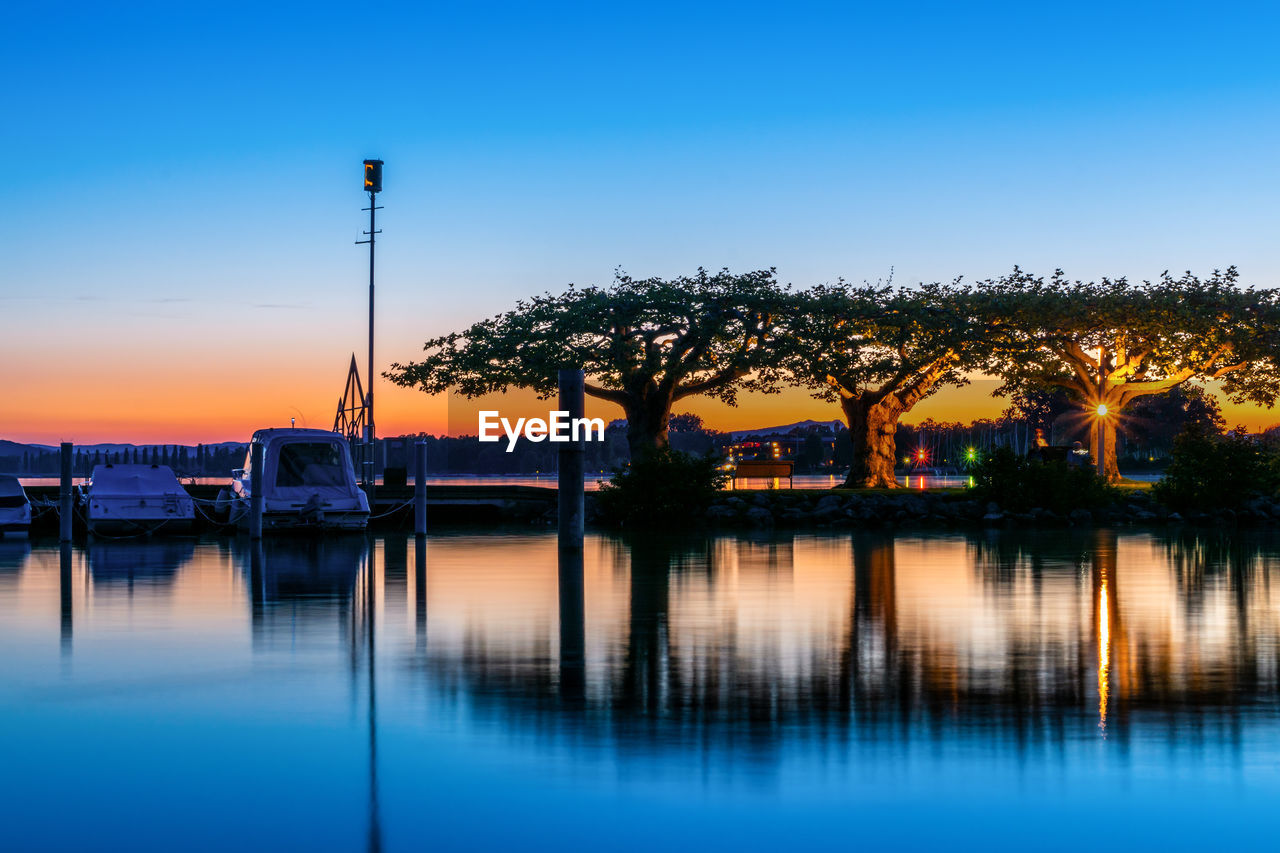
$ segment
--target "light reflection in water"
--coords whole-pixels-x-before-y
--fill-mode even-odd
[[[741,807],[740,781],[837,800],[855,791],[896,791],[903,801],[962,802],[969,784],[946,788],[950,775],[979,780],[991,796],[1023,797],[1027,769],[1054,774],[1069,806],[1083,773],[1095,787],[1097,768],[1154,762],[1176,778],[1180,764],[1272,767],[1277,760],[1280,547],[1266,539],[1067,531],[1051,534],[900,535],[783,533],[755,536],[589,538],[584,554],[559,553],[552,535],[519,533],[304,540],[96,543],[84,551],[41,544],[0,551],[0,644],[15,651],[0,662],[0,720],[35,743],[30,754],[13,746],[23,785],[3,791],[12,804],[35,797],[45,777],[97,779],[103,813],[142,791],[189,818],[200,800],[166,800],[167,790],[113,788],[126,767],[83,750],[52,748],[70,727],[109,742],[133,736],[150,751],[151,719],[192,730],[180,752],[196,771],[232,752],[235,778],[266,778],[310,805],[359,777],[361,806],[324,817],[323,842],[376,849],[402,847],[417,815],[406,803],[430,795],[464,813],[495,792],[512,801],[531,794],[521,781],[525,761],[563,788],[565,809],[605,788],[625,797],[634,777],[685,790]],[[217,733],[267,727],[253,750]],[[267,805],[236,800],[241,820]],[[525,821],[543,820],[558,807],[545,803]],[[292,743],[308,760],[282,758]],[[458,780],[484,779],[474,791]]]
[[[1108,693],[1109,688],[1110,648],[1109,620],[1110,610],[1105,577],[1101,582],[1100,593],[1100,616],[1098,622],[1098,634],[1099,656],[1098,674],[1099,710],[1099,726],[1105,737]]]

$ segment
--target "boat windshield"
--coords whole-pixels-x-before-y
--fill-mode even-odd
[[[9,475],[0,475],[0,508],[10,508],[24,506],[27,502],[24,492],[17,478]]]
[[[281,487],[329,486],[347,486],[347,472],[340,446],[332,442],[290,442],[281,447],[276,477],[276,486]]]

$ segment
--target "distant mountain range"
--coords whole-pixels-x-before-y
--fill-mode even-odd
[[[836,433],[845,426],[841,420],[819,421],[809,419],[790,424],[745,430],[732,431],[731,434],[734,440],[772,435],[785,435],[797,431],[802,432],[808,432],[816,427],[819,431]]]
[[[815,427],[822,431],[837,432],[845,426],[840,420],[818,421],[809,419],[789,424],[733,431],[728,434],[735,440],[773,435],[785,435],[796,431],[807,432]],[[196,445],[110,443],[76,444],[77,452],[91,454],[98,452],[105,454],[137,450],[142,451],[178,447],[194,452]],[[20,458],[27,453],[42,453],[55,452],[59,449],[57,445],[27,444],[0,439],[0,458]],[[232,449],[247,446],[245,441],[229,441],[202,445],[210,452],[222,449]],[[619,425],[625,425],[625,421],[615,421]]]
[[[150,444],[98,443],[100,444],[77,444],[75,450],[91,454],[96,451],[103,453],[113,453],[136,449],[143,450],[159,448],[185,447],[192,452],[197,445]],[[0,458],[22,457],[24,454],[34,452],[39,453],[55,452],[59,450],[58,445],[26,444],[0,439]],[[244,447],[247,443],[234,441],[202,445],[210,450]]]

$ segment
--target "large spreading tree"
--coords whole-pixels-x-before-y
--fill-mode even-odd
[[[964,367],[975,359],[982,337],[971,322],[969,289],[958,284],[929,284],[910,289],[876,285],[853,286],[840,281],[834,285],[820,285],[806,292],[802,308],[788,315],[784,365],[794,380],[810,388],[817,397],[839,402],[851,435],[852,461],[845,488],[892,488],[898,486],[894,473],[896,457],[895,439],[899,419],[921,401],[946,384],[964,384]]]
[[[415,386],[430,394],[453,390],[470,398],[515,387],[532,389],[544,398],[555,394],[559,369],[584,369],[587,395],[619,404],[626,415],[631,458],[667,446],[672,404],[685,398],[706,394],[733,405],[742,387],[772,391],[777,379],[774,355],[779,315],[789,297],[772,269],[736,274],[699,270],[695,275],[667,280],[653,278],[638,280],[619,272],[610,287],[576,287],[518,302],[515,308],[457,332],[426,341],[423,360],[393,366],[387,377],[401,386]]]
[[[1060,271],[1047,280],[1016,268],[1010,275],[978,286],[979,317],[995,348],[988,370],[1004,378],[1003,390],[1064,388],[1081,410],[1081,418],[1096,418],[1099,407],[1105,405],[1105,472],[1108,480],[1118,479],[1115,436],[1127,409],[1136,399],[1165,392],[1186,382],[1220,381],[1222,390],[1234,401],[1272,406],[1280,389],[1280,364],[1277,360],[1277,301],[1275,292],[1241,287],[1234,267],[1202,280],[1189,273],[1175,279],[1166,272],[1158,281],[1133,284],[1122,278],[1091,282],[1069,281]],[[1098,453],[1098,421],[1091,421],[1090,446],[1096,460]]]

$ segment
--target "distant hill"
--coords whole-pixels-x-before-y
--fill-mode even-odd
[[[223,442],[203,445],[203,454],[198,453],[195,445],[103,443],[75,445],[75,468],[78,477],[87,475],[90,466],[98,462],[152,462],[163,461],[181,469],[182,473],[200,476],[210,473],[221,473],[241,463],[245,446],[245,442]],[[0,439],[0,471],[28,476],[46,476],[56,474],[59,469],[59,447],[54,445],[28,444]]]
[[[745,430],[738,430],[731,433],[734,440],[759,437],[770,435],[785,435],[797,431],[806,432],[815,427],[823,431],[837,432],[845,426],[841,420],[823,421],[817,421],[809,419],[790,424]]]
[[[0,439],[0,457],[15,457],[20,458],[26,453],[30,452],[34,446],[25,445],[6,440]]]
[[[76,450],[91,453],[96,451],[104,453],[121,452],[125,450],[157,448],[184,447],[193,452],[197,445],[176,445],[168,443],[149,444],[99,443],[97,444],[75,444]],[[26,444],[0,439],[0,457],[11,456],[19,457],[28,452],[57,452],[60,448],[56,445]],[[208,450],[229,449],[248,446],[246,441],[230,441],[202,445]]]

